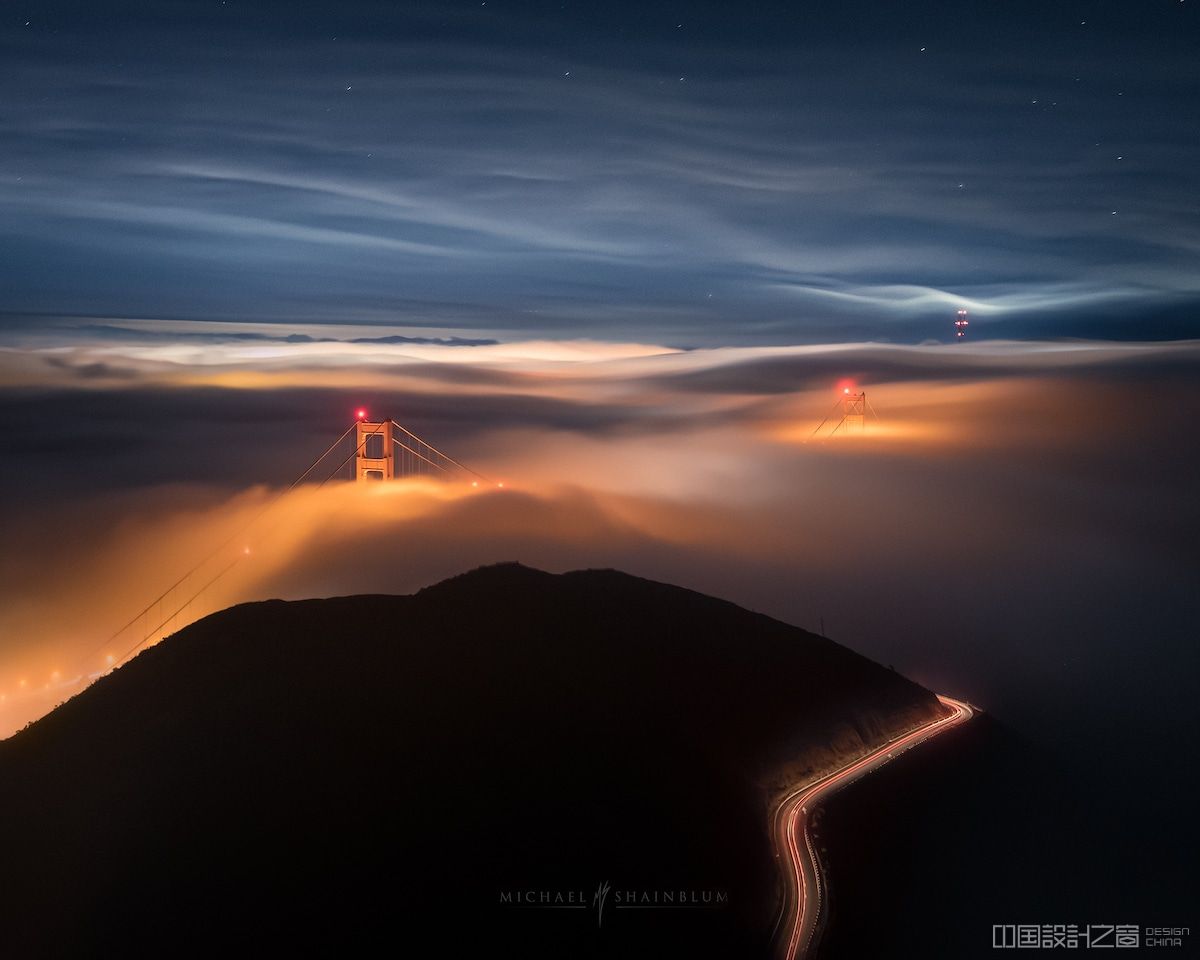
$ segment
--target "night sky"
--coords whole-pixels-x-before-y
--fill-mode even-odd
[[[1199,858],[1191,759],[1200,753],[1200,565],[1197,561],[1200,395],[1200,0],[748,3],[300,3],[156,1],[4,4],[0,11],[0,737],[7,736],[105,673],[125,650],[112,632],[230,534],[236,568],[169,628],[243,600],[413,591],[477,565],[514,560],[553,571],[606,566],[709,593],[828,636],[938,691],[981,705],[1035,749],[1049,751],[1121,819],[1135,778],[1139,819],[1112,842],[1163,854],[1156,875],[1113,880],[1170,888]],[[506,488],[412,482],[303,486],[250,535],[245,526],[352,422],[358,407],[399,421]],[[814,443],[812,432],[847,386],[867,391],[874,415],[864,436]],[[1037,917],[1015,920],[1192,922],[1194,917]],[[956,310],[970,311],[968,337],[954,341]]]
[[[676,346],[948,338],[954,309],[970,308],[975,337],[1159,339],[1197,333],[1200,167],[1197,9],[1184,1],[939,3],[380,3],[160,2],[6,4],[0,26],[0,337],[27,337],[106,318],[273,321],[372,324],[471,336],[646,338]]]

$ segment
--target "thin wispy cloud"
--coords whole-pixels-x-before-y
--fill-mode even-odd
[[[768,8],[736,21],[709,10],[694,24],[654,23],[625,37],[600,16],[586,37],[514,11],[358,10],[375,32],[326,27],[315,10],[275,19],[269,3],[260,25],[197,11],[194,31],[173,30],[157,17],[137,17],[123,33],[86,17],[6,29],[0,167],[0,242],[13,268],[3,308],[10,312],[378,322],[623,339],[636,330],[686,343],[787,342],[873,335],[917,341],[946,333],[946,310],[961,304],[994,318],[998,335],[1077,335],[1094,307],[1127,309],[1123,337],[1160,336],[1163,298],[1195,300],[1197,162],[1188,60],[1156,37],[1091,36],[1084,43],[1022,34],[1007,20],[958,23],[971,49],[906,43],[917,27],[901,19],[893,37],[863,37],[862,55],[848,62],[828,37],[855,26],[834,10],[799,25],[793,10]],[[1129,76],[1109,53],[1121,43],[1157,44],[1150,75]],[[1028,51],[1020,71],[1009,63],[1014,38]],[[261,30],[279,34],[264,53]],[[1115,335],[1108,316],[1094,332]]]

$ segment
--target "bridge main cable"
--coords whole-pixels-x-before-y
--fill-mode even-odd
[[[834,404],[831,410],[814,430],[808,439],[813,439],[829,420],[838,407],[843,402],[839,398]],[[833,432],[836,432],[837,427],[835,427]]]
[[[309,475],[355,428],[356,424],[352,425],[302,472],[289,486],[278,493],[247,523],[218,545],[151,601],[131,619],[115,632],[97,649],[96,654],[108,647],[122,634],[218,554],[253,527],[276,503],[302,483]],[[202,588],[188,603],[210,586],[235,564],[236,560]],[[123,656],[121,662],[143,645],[155,631],[153,630],[131,650]],[[161,627],[176,615],[176,611]]]
[[[241,561],[242,555],[237,556],[157,625],[152,629],[118,659],[114,661],[113,668],[121,665],[138,650],[156,633],[162,629],[184,610],[203,593]]]
[[[413,433],[393,419],[389,422],[412,439],[428,448],[441,457],[463,470],[490,484],[496,484],[493,480],[456,460]]]
[[[444,473],[448,472],[445,467],[433,460],[423,455],[407,445],[397,438],[393,437],[393,443]]]
[[[113,665],[119,665],[140,648],[156,633],[168,624],[191,603],[223,577],[241,561],[244,555],[239,554],[194,593],[181,605],[147,633]],[[295,481],[262,511],[248,524],[190,571],[184,579],[210,559],[225,546],[244,533],[279,499],[304,479],[318,463],[322,460],[356,427],[355,423]],[[341,471],[343,466],[361,450],[367,440],[365,436],[363,441],[318,485],[318,490]],[[173,587],[150,604],[151,608],[168,594]],[[370,436],[376,434],[382,423],[366,435]]]
[[[290,485],[275,496],[246,524],[241,527],[183,574],[180,578],[154,598],[146,607],[107,639],[97,652],[109,647],[115,639],[127,630],[214,557],[253,527],[276,503],[302,483],[312,472],[357,426],[357,420],[297,477]],[[138,650],[157,632],[167,625],[196,599],[238,564],[243,557],[239,554],[156,626],[149,631],[115,663],[114,667],[123,663]],[[453,459],[391,419],[392,424],[416,441],[465,471],[491,483],[487,477]],[[317,485],[319,490],[364,448],[368,437],[378,434],[384,424],[380,423],[367,433],[346,458]],[[394,438],[394,442],[444,472],[445,468]]]

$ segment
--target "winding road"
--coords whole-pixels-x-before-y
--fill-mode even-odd
[[[799,788],[784,798],[776,808],[773,823],[773,834],[785,881],[784,899],[776,929],[778,956],[785,960],[804,958],[812,946],[823,906],[824,886],[809,827],[810,814],[818,803],[833,792],[887,762],[899,753],[970,719],[974,712],[968,704],[939,695],[939,699],[952,713],[891,740],[874,751],[819,780]]]

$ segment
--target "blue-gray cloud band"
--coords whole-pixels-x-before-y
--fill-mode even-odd
[[[9,23],[3,31],[0,244],[10,268],[4,308],[29,312],[373,322],[615,336],[642,329],[671,342],[803,341],[872,336],[912,340],[944,335],[956,304],[974,309],[982,328],[1005,334],[1084,334],[1099,313],[1103,335],[1174,335],[1153,318],[1190,315],[1200,292],[1193,265],[1200,246],[1193,67],[1171,22],[1156,13],[1132,36],[1110,17],[1085,41],[1061,25],[1027,36],[1014,56],[1023,7],[988,36],[986,24],[937,27],[924,51],[907,41],[921,30],[906,22],[891,37],[863,37],[833,14],[799,21],[772,7],[735,29],[705,7],[686,25],[645,12],[627,37],[607,22],[572,24],[510,11],[414,8],[402,15],[371,4],[350,5],[334,27],[304,5],[295,22],[262,3],[241,18],[132,11],[119,26],[70,20],[53,4],[41,19]],[[975,31],[969,52],[956,48],[954,29]],[[1113,51],[1145,53],[1134,72]]]

